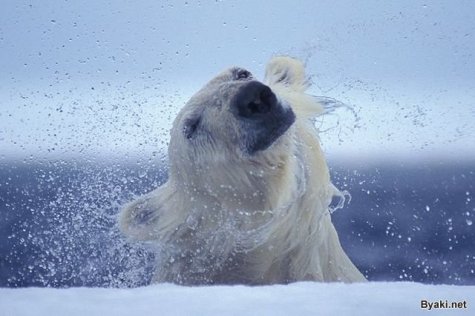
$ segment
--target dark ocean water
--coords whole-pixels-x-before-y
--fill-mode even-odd
[[[128,244],[121,236],[116,226],[116,216],[121,206],[135,195],[148,192],[165,181],[166,171],[153,164],[142,164],[81,162],[72,160],[37,163],[0,163],[0,287],[48,286],[57,287],[82,286],[139,286],[149,282],[155,259],[149,244]],[[473,200],[475,177],[475,163],[461,164],[452,163],[419,165],[389,164],[375,164],[363,167],[348,167],[341,163],[330,162],[332,177],[337,187],[351,192],[352,202],[332,215],[343,246],[352,260],[370,280],[408,280],[426,283],[475,284],[475,211],[475,204]]]

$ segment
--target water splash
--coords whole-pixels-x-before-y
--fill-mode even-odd
[[[154,250],[145,244],[129,244],[118,230],[116,217],[120,207],[134,195],[143,193],[160,184],[164,178],[164,171],[149,169],[145,177],[137,177],[137,167],[115,164],[105,166],[84,162],[57,161],[44,164],[19,166],[26,178],[12,184],[12,191],[17,187],[24,187],[20,195],[6,194],[12,200],[7,202],[11,212],[17,213],[18,220],[14,220],[8,237],[12,244],[11,249],[5,259],[14,269],[8,278],[6,286],[47,286],[58,287],[81,286],[105,286],[110,287],[139,286],[149,283],[155,260]]]
[[[355,129],[360,128],[360,117],[355,107],[330,97],[320,96],[312,96],[323,108],[323,112],[318,117],[314,118],[313,122],[318,129],[320,134],[323,133],[332,133],[336,130],[339,141],[343,142],[346,135],[345,129],[352,133]]]
[[[351,203],[351,199],[352,197],[349,191],[345,190],[341,191],[334,186],[333,185],[334,191],[334,193],[333,197],[332,202],[329,206],[329,213],[331,214],[338,210],[344,208],[346,204],[347,205]]]

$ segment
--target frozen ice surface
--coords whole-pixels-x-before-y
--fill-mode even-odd
[[[272,315],[413,315],[427,313],[421,306],[421,300],[432,302],[441,300],[451,302],[466,302],[467,309],[432,309],[430,314],[465,314],[473,309],[475,286],[429,285],[406,282],[374,282],[353,284],[300,282],[295,284],[252,287],[244,286],[222,286],[186,287],[168,284],[162,284],[130,289],[102,288],[74,288],[64,289],[42,288],[0,289],[0,303],[2,315],[66,315],[70,316],[79,315],[95,316],[116,315]]]

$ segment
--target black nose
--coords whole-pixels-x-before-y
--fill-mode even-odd
[[[240,88],[240,89],[235,98],[235,106],[237,107],[238,115],[244,117],[249,118],[254,117],[258,117],[271,111],[275,107],[277,103],[277,99],[275,95],[269,87],[257,81],[251,81],[244,86]]]

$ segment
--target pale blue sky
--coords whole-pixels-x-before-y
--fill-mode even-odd
[[[324,148],[329,155],[371,157],[418,156],[468,158],[474,161],[475,117],[475,1],[273,1],[25,1],[3,0],[0,15],[0,144],[2,157],[25,156],[61,156],[142,154],[148,156],[168,142],[168,129],[175,114],[192,93],[219,71],[231,65],[245,66],[261,79],[266,61],[275,54],[288,54],[305,59],[314,82],[311,93],[333,97],[355,106],[359,117],[358,123],[348,112],[340,111],[339,126],[322,134]],[[335,117],[325,120],[325,128],[337,124]]]

